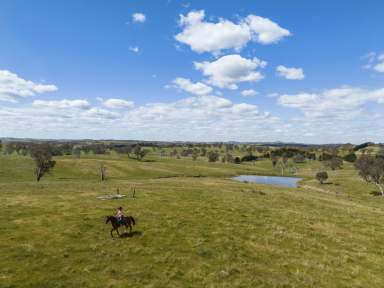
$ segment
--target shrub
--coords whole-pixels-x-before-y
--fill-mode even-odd
[[[249,155],[246,155],[241,158],[241,162],[257,161],[258,157],[251,154],[247,154]]]
[[[207,155],[209,163],[210,162],[216,162],[219,158],[219,153],[215,151],[209,151]]]
[[[316,178],[320,183],[321,184],[328,179],[328,175],[327,172],[323,171],[324,172],[319,172],[316,174]]]
[[[356,161],[357,157],[355,153],[351,153],[349,154],[348,154],[342,158],[345,160],[345,161],[353,163]]]

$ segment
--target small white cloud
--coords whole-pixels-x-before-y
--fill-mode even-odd
[[[43,84],[35,83],[29,80],[25,80],[21,78],[17,75],[9,71],[5,70],[0,70],[0,101],[16,102],[21,98],[29,97],[34,95],[43,93],[56,91],[57,87],[54,85],[47,85]]]
[[[72,100],[63,99],[63,100],[52,101],[36,100],[32,103],[32,106],[38,108],[43,108],[62,109],[74,108],[77,109],[86,109],[90,108],[90,105],[88,101],[80,99]]]
[[[145,14],[141,13],[133,13],[132,16],[132,21],[136,23],[144,23],[146,21],[146,17]]]
[[[384,73],[384,53],[378,54],[380,53],[373,52],[371,52],[362,57],[362,59],[364,59],[368,62],[362,67],[366,69],[371,69],[379,73]]]
[[[221,88],[236,89],[238,88],[237,83],[244,82],[255,82],[259,81],[265,77],[258,71],[256,69],[260,68],[264,68],[267,64],[267,62],[257,59],[258,58],[249,59],[241,57],[240,55],[235,54],[233,55],[227,55],[220,58],[215,61],[211,62],[203,61],[205,62],[195,62],[194,64],[196,69],[201,70],[203,74],[208,77],[207,83]]]
[[[278,65],[280,66],[277,66],[276,71],[278,72],[279,76],[283,77],[289,80],[301,80],[305,78],[304,72],[302,68],[289,68],[282,65]]]
[[[203,83],[199,82],[194,83],[189,79],[179,77],[172,81],[176,88],[177,88],[192,94],[197,95],[205,95],[211,93],[213,89],[209,86]]]
[[[244,47],[250,41],[254,41],[263,44],[270,44],[278,42],[283,38],[292,34],[289,31],[281,27],[276,23],[266,18],[254,15],[248,15],[247,17],[240,19],[239,24],[225,19],[220,18],[218,22],[210,22],[204,21],[205,15],[204,10],[190,12],[186,15],[180,15],[179,25],[184,29],[174,37],[176,40],[189,46],[194,51],[199,53],[208,52],[217,54],[226,49],[234,49],[237,51]]]
[[[254,96],[258,94],[258,92],[252,89],[249,89],[241,91],[241,95],[245,97],[250,97]]]
[[[103,102],[103,105],[108,108],[113,109],[129,108],[133,108],[134,106],[134,102],[122,99],[110,98],[112,99],[108,99]]]
[[[270,44],[279,42],[283,38],[291,35],[290,31],[281,27],[276,23],[267,18],[262,17],[254,15],[250,15],[245,18],[245,22],[248,26],[252,33],[252,38],[257,42],[264,44]]]
[[[378,62],[373,68],[376,72],[383,73],[384,73],[384,54],[381,54],[378,58]]]
[[[140,51],[139,47],[135,46],[131,46],[133,47],[129,47],[129,49],[130,51],[135,53],[139,53]]]
[[[95,107],[85,111],[82,115],[83,117],[88,118],[94,118],[98,120],[107,119],[114,119],[121,118],[121,115],[118,113],[114,112],[99,108],[95,108]]]

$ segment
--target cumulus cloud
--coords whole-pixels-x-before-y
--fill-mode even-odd
[[[247,89],[242,91],[241,90],[241,95],[245,97],[249,97],[254,96],[258,94],[258,92],[252,89]]]
[[[174,79],[172,83],[173,83],[175,87],[189,93],[196,95],[205,95],[210,93],[214,90],[209,86],[203,83],[199,82],[194,83],[189,79],[179,77],[175,79]]]
[[[16,102],[20,99],[48,92],[52,92],[57,90],[57,87],[54,85],[48,85],[36,83],[19,77],[18,75],[6,70],[0,70],[0,101]]]
[[[384,53],[381,53],[371,52],[366,55],[362,58],[367,60],[367,62],[363,67],[363,68],[375,70],[373,71],[380,73],[384,73]]]
[[[121,117],[122,116],[118,113],[103,109],[94,107],[84,112],[81,116],[87,118],[104,119],[117,119]]]
[[[205,16],[204,10],[190,12],[186,15],[180,15],[179,24],[183,30],[175,36],[176,40],[189,46],[194,51],[199,53],[208,52],[217,54],[226,49],[234,49],[238,51],[242,48],[250,41],[254,41],[263,44],[270,44],[278,42],[284,37],[292,35],[289,31],[281,27],[276,23],[266,18],[254,15],[250,15],[242,19],[237,23],[224,19],[220,18],[218,22],[208,22],[204,20]]]
[[[123,110],[118,113],[97,107],[91,107],[85,110],[74,108],[63,109],[53,105],[33,105],[32,107],[0,108],[0,124],[4,129],[3,133],[7,135],[22,135],[26,137],[44,137],[60,138],[64,135],[69,138],[76,137],[80,138],[111,137],[159,140],[204,140],[211,141],[219,139],[223,140],[244,139],[257,135],[263,137],[263,132],[258,127],[265,129],[278,124],[278,119],[266,112],[261,112],[257,106],[246,103],[234,103],[228,99],[221,97],[204,95],[189,97],[173,102],[151,103],[127,110]]]
[[[277,66],[276,71],[278,72],[279,76],[283,77],[289,80],[301,80],[305,78],[304,72],[302,68],[289,68],[282,65],[278,65],[280,66]]]
[[[384,53],[377,56],[377,63],[375,64],[373,68],[376,72],[383,73],[384,73]]]
[[[136,23],[144,23],[146,21],[146,17],[145,14],[141,13],[133,13],[132,16],[132,21]]]
[[[139,53],[140,51],[139,47],[135,46],[131,46],[133,47],[129,47],[129,49],[130,51],[135,53]]]
[[[203,75],[207,76],[208,78],[207,82],[212,85],[222,88],[234,89],[238,89],[237,83],[244,82],[257,82],[265,77],[258,71],[255,69],[264,68],[267,64],[267,62],[255,58],[251,59],[244,58],[236,54],[224,56],[212,62],[207,61],[194,63],[196,69],[202,71]]]
[[[245,18],[245,22],[248,26],[251,32],[252,38],[256,41],[262,44],[270,44],[275,43],[279,41],[283,38],[292,35],[288,30],[281,27],[276,23],[267,18],[260,17],[255,15],[250,15]]]
[[[35,100],[32,104],[33,107],[42,108],[64,109],[73,108],[82,109],[86,109],[90,108],[90,103],[86,100],[77,99],[75,100],[70,100],[65,99],[61,100],[53,101]]]
[[[307,118],[329,118],[334,119],[345,118],[343,119],[352,118],[364,112],[364,104],[371,102],[379,104],[384,104],[384,89],[368,90],[356,87],[342,87],[340,88],[332,89],[317,93],[302,93],[291,95],[281,95],[278,99],[278,103],[283,106],[294,108],[296,108],[302,111]]]
[[[104,106],[111,109],[129,108],[133,108],[134,106],[134,102],[125,100],[123,99],[110,98],[110,99],[105,100],[103,103]]]

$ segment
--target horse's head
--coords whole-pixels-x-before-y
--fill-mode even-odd
[[[112,220],[113,216],[107,216],[106,219],[106,224]]]

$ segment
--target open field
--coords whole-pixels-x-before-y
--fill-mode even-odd
[[[384,282],[382,268],[384,264],[383,239],[384,198],[369,194],[376,189],[360,180],[350,164],[345,164],[342,170],[330,171],[329,184],[319,185],[313,177],[322,165],[317,161],[300,164],[297,175],[304,178],[300,188],[287,188],[255,184],[237,183],[227,178],[232,175],[249,174],[276,175],[280,172],[272,169],[271,161],[260,161],[250,164],[209,163],[202,160],[160,158],[152,154],[142,162],[113,154],[101,156],[88,155],[77,159],[68,156],[54,158],[58,162],[51,175],[46,175],[39,184],[34,180],[32,160],[28,157],[16,156],[0,156],[0,287],[245,287],[382,287]],[[116,207],[121,206],[138,220],[133,237],[110,239],[110,225],[105,225],[105,216],[114,213]],[[114,193],[118,187],[121,193],[129,196],[132,186],[136,186],[136,198],[127,197],[121,200],[101,201],[96,196]],[[107,168],[108,181],[99,182],[98,168],[102,161]]]

